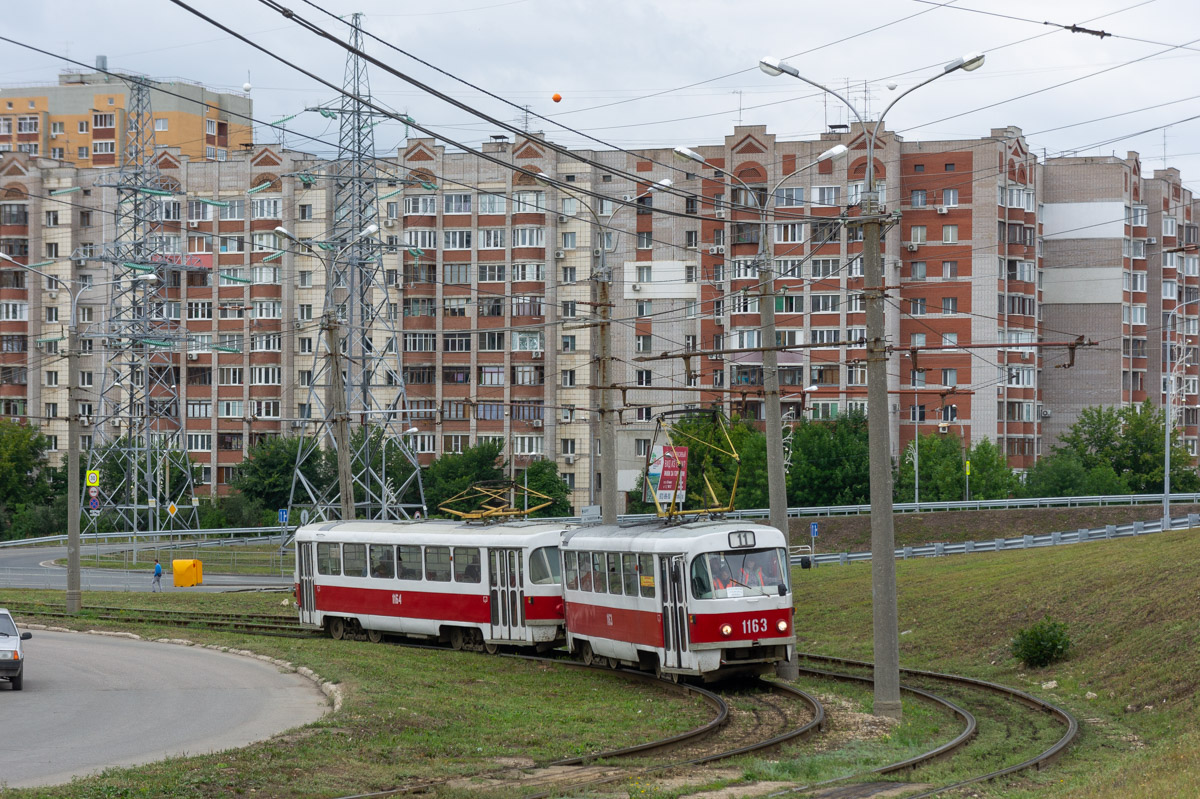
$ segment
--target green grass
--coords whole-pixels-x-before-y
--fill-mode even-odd
[[[13,797],[221,797],[237,794],[271,797],[333,796],[380,790],[406,783],[474,774],[497,768],[497,759],[517,757],[546,761],[675,734],[706,721],[708,710],[699,703],[609,674],[579,671],[555,665],[448,651],[428,651],[349,641],[282,639],[121,624],[147,637],[178,637],[248,649],[307,666],[346,689],[344,707],[316,724],[244,749],[216,755],[171,760],[139,768],[115,770],[65,786],[6,792]],[[280,595],[165,595],[153,597],[154,607],[228,610],[239,604],[248,613],[279,609]],[[146,607],[147,596],[116,593],[86,593],[85,605]],[[0,602],[61,601],[60,592],[0,590]],[[82,618],[78,626],[85,630],[118,626]]]

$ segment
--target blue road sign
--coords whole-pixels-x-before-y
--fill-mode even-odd
[[[818,537],[818,522],[810,522],[810,533],[812,538]]]
[[[98,511],[100,508],[100,501],[98,497],[90,497],[89,500],[89,509],[91,510]]]
[[[286,525],[288,522],[288,509],[282,508],[278,510],[278,517],[280,525]]]

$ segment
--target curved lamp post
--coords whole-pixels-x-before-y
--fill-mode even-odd
[[[972,71],[983,64],[984,54],[972,53],[944,65],[943,71],[902,92],[884,108],[866,141],[867,158],[861,208],[864,231],[863,256],[867,318],[868,426],[869,430],[874,650],[874,714],[896,718],[902,717],[899,686],[898,627],[896,591],[890,436],[889,430],[882,262],[880,256],[882,230],[874,181],[874,142],[890,109],[901,99],[917,89],[958,70]],[[848,108],[866,132],[866,123],[850,101],[835,91],[800,74],[796,68],[777,58],[765,57],[759,61],[760,70],[771,76],[786,74],[836,98]]]

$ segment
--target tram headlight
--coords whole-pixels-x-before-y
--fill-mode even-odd
[[[777,627],[780,632],[786,632],[788,628],[788,623],[785,619],[780,619],[777,623]]]
[[[733,628],[730,624],[723,624],[720,629],[722,635],[727,636],[731,636]]]

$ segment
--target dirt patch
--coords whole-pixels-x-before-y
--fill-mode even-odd
[[[850,741],[861,741],[878,739],[889,735],[900,722],[895,719],[876,716],[856,710],[856,704],[840,696],[824,694],[818,696],[826,712],[826,726],[822,735],[812,739],[814,750],[820,752],[837,750]]]
[[[1136,506],[1092,506],[1086,507],[904,513],[894,514],[895,539],[897,547],[916,546],[938,542],[986,541],[996,539],[1100,527],[1158,518],[1162,513],[1158,506],[1140,505]],[[819,523],[818,552],[860,552],[870,550],[870,516],[865,514],[856,516],[799,518],[790,520],[791,539],[794,544],[810,543],[810,521]],[[1172,505],[1172,515],[1200,512],[1200,505]]]

